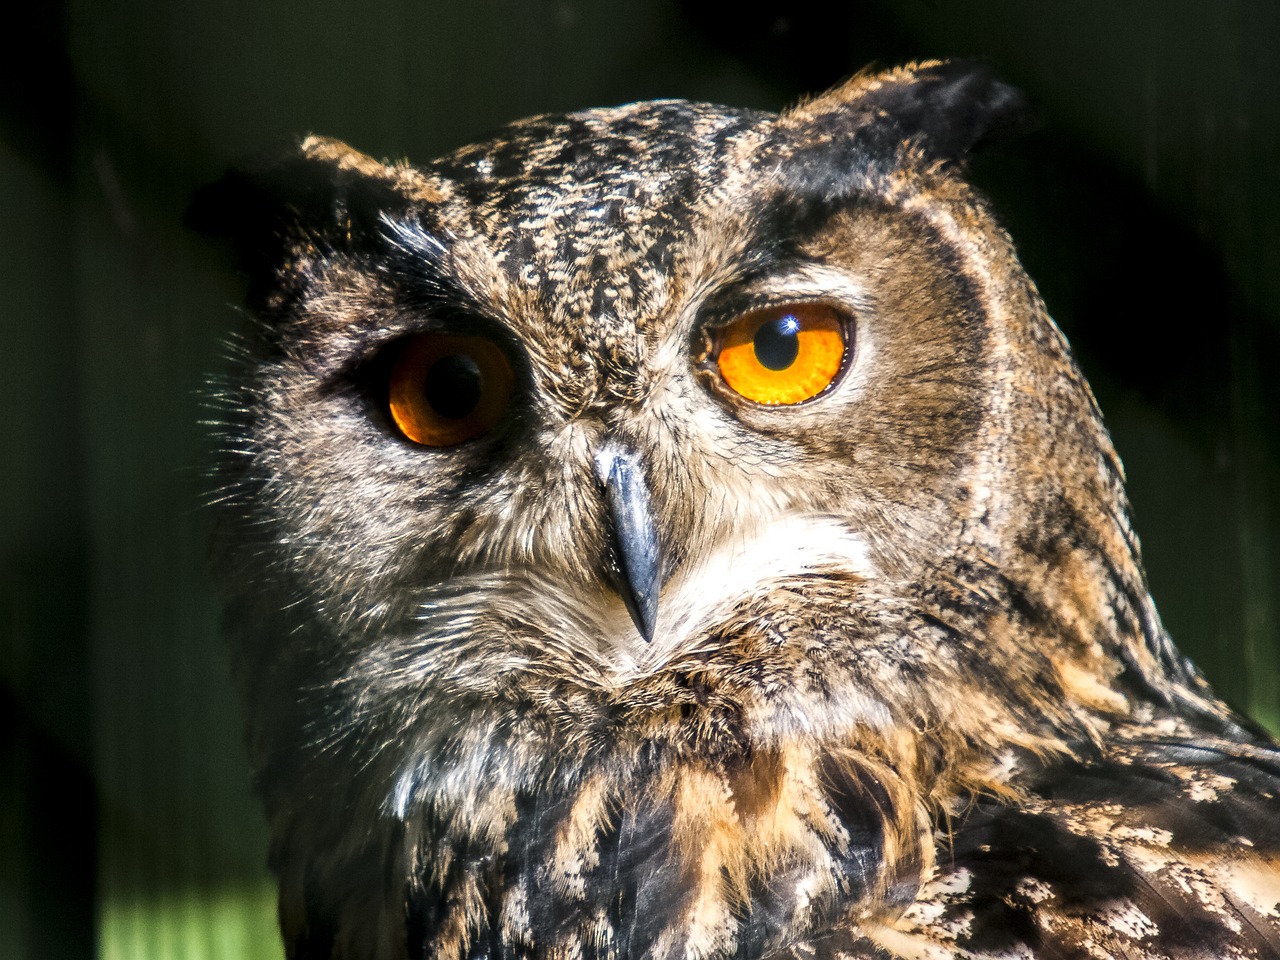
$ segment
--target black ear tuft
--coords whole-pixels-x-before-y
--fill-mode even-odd
[[[855,149],[866,157],[895,156],[902,146],[909,144],[931,159],[960,162],[977,147],[1015,135],[1031,126],[1032,116],[1027,99],[1018,89],[996,78],[986,65],[968,61],[928,62],[875,74],[861,74],[837,88],[789,112],[781,119],[784,126],[803,133],[818,134],[813,140]]]
[[[225,242],[234,252],[240,267],[251,274],[280,261],[286,237],[301,231],[305,222],[314,219],[315,210],[306,211],[305,197],[289,196],[298,193],[299,179],[291,175],[299,160],[295,146],[259,158],[252,162],[228,171],[219,180],[201,187],[192,195],[185,216],[186,226],[212,239]],[[313,189],[313,205],[324,186],[317,184]],[[320,179],[315,171],[312,179]]]
[[[431,191],[410,168],[385,165],[335,140],[310,137],[240,166],[193,195],[185,219],[189,227],[212,238],[228,242],[251,285],[251,303],[292,281],[289,273],[302,260],[351,249],[380,235],[380,216],[430,198]]]
[[[868,94],[867,103],[892,122],[899,137],[915,139],[927,154],[940,159],[960,160],[974,149],[1021,133],[1031,125],[1031,113],[1027,99],[1020,90],[1000,80],[984,65],[956,60],[916,70],[910,82],[889,83]]]

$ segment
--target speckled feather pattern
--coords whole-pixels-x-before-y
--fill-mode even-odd
[[[965,153],[1013,122],[1020,98],[979,68],[924,63],[855,79],[780,116],[670,100],[526,120],[425,167],[381,163],[322,137],[228,178],[202,201],[206,228],[234,236],[247,269],[252,326],[225,402],[219,552],[238,676],[250,707],[249,744],[271,827],[288,956],[382,960],[825,958],[1260,958],[1280,955],[1280,755],[1272,741],[1223,705],[1166,636],[1147,590],[1118,463],[1090,393],[1005,235],[962,175]],[[482,335],[501,345],[516,375],[515,397],[497,429],[458,447],[419,448],[396,434],[380,391],[388,349],[422,329]],[[818,400],[776,408],[735,399],[705,363],[709,330],[748,309],[803,299],[834,304],[855,320],[846,373]],[[609,443],[637,453],[666,555],[655,637],[642,641],[608,578],[609,524],[592,460]]]

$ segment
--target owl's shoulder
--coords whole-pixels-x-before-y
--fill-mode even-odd
[[[938,863],[905,912],[878,922],[846,922],[813,941],[792,948],[791,956],[865,958],[964,956],[978,960],[1013,957],[1102,957],[1259,958],[1280,956],[1280,751],[1273,746],[1166,730],[1156,725],[1130,729],[1092,756],[1049,764],[1032,777],[1020,802],[982,798],[956,814],[938,833]]]

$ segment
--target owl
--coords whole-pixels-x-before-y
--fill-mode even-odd
[[[1280,956],[1280,748],[1224,704],[1169,640],[1148,591],[1118,462],[1089,389],[1002,229],[962,173],[971,150],[1019,122],[1023,99],[980,67],[934,62],[863,75],[778,115],[674,100],[531,118],[423,167],[383,162],[317,136],[218,183],[197,201],[195,219],[239,249],[252,320],[224,391],[218,547],[235,668],[248,705],[250,754],[268,818],[287,955],[298,960],[653,960],[1039,958],[1259,958]]]

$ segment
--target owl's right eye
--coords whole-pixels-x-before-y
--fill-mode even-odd
[[[488,338],[432,332],[418,335],[404,344],[393,362],[388,383],[388,403],[390,416],[396,427],[408,440],[421,445],[437,447],[453,446],[481,436],[494,427],[508,406],[514,383],[511,367],[503,351]]]

